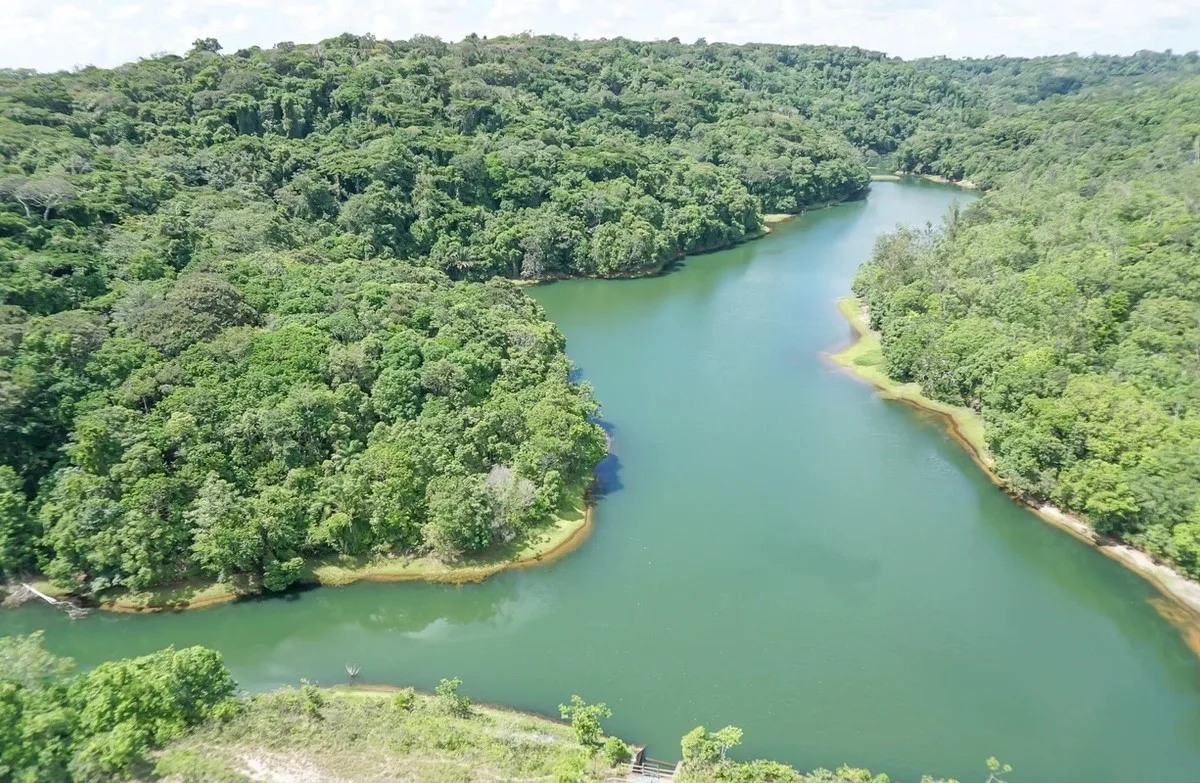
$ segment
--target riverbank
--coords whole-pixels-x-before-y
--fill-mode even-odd
[[[468,711],[453,715],[443,698],[406,689],[343,687],[308,690],[287,688],[241,699],[237,711],[225,720],[210,720],[155,754],[153,777],[167,780],[258,781],[297,783],[380,780],[457,781],[480,780],[553,780],[602,781],[614,775],[613,765],[603,755],[580,743],[566,724],[540,716],[498,707],[470,704]]]
[[[969,190],[979,190],[981,186],[968,179],[954,180],[938,175],[903,172],[897,172],[897,177],[903,177],[907,176],[925,180],[936,183],[958,187]]]
[[[838,300],[838,309],[854,329],[856,336],[853,342],[844,349],[828,356],[832,361],[848,369],[856,376],[876,386],[884,398],[897,400],[942,417],[952,435],[971,455],[979,465],[990,473],[992,464],[987,452],[982,418],[971,409],[951,405],[926,397],[917,383],[900,383],[889,377],[885,370],[879,334],[870,330],[868,320],[856,298],[851,296]]]
[[[361,581],[386,582],[417,581],[460,584],[478,582],[503,571],[551,563],[577,549],[591,532],[594,517],[589,488],[581,485],[565,491],[562,503],[551,519],[510,542],[456,563],[446,563],[431,557],[327,557],[308,561],[298,583],[301,590],[305,586],[338,587]],[[95,607],[105,611],[129,613],[194,610],[267,594],[256,581],[242,575],[227,582],[198,581],[165,586],[141,591],[124,591],[100,596]],[[71,594],[43,580],[30,583],[34,588],[59,600]]]
[[[673,766],[675,783],[713,783],[733,779],[750,783],[853,783],[886,779],[849,766],[807,773],[777,762],[692,757],[689,765],[650,761],[638,755],[639,773],[630,772],[630,754],[642,750],[602,733],[594,745],[584,745],[566,721],[490,704],[468,703],[465,711],[452,712],[446,698],[405,688],[366,685],[325,688],[284,688],[240,699],[228,716],[201,724],[153,754],[144,779],[180,782],[202,780],[217,783],[352,783],[381,780],[410,780],[428,783],[464,783],[468,781],[565,781],[595,783],[639,779],[671,780]],[[698,729],[688,735],[714,741],[714,734]],[[678,746],[668,753],[675,758]]]
[[[739,245],[764,238],[772,232],[771,226],[801,217],[809,211],[827,208],[844,202],[830,202],[811,205],[797,213],[767,213],[762,216],[763,225],[756,231],[745,235],[735,240],[724,241],[708,246],[695,249],[688,253],[681,253],[675,257],[657,266],[648,268],[638,273],[625,274],[608,276],[600,279],[630,280],[652,277],[667,274],[682,261],[688,258],[728,250]],[[557,273],[533,278],[510,279],[516,286],[524,288],[568,280],[581,279],[588,279],[588,276]]]
[[[838,309],[854,329],[855,337],[849,346],[828,356],[832,361],[850,371],[852,375],[875,386],[885,398],[899,400],[916,408],[937,414],[955,439],[994,483],[1040,518],[1092,546],[1149,581],[1182,611],[1173,611],[1156,605],[1156,609],[1182,632],[1193,650],[1200,656],[1200,583],[1189,579],[1168,566],[1154,561],[1148,554],[1125,543],[1099,537],[1087,522],[1050,504],[1039,502],[1016,494],[993,469],[994,463],[987,450],[982,418],[970,409],[945,403],[926,397],[917,383],[902,384],[886,375],[879,334],[870,329],[867,315],[856,297],[850,296],[837,301]]]

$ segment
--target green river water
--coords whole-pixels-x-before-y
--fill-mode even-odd
[[[431,687],[443,676],[460,676],[473,698],[550,713],[573,692],[611,705],[610,729],[663,758],[678,758],[678,738],[695,725],[744,727],[743,755],[770,756],[806,768],[851,762],[911,781],[926,773],[982,781],[983,760],[993,753],[1017,767],[1013,782],[1180,783],[1200,782],[1200,663],[1148,602],[1156,593],[1141,578],[1032,516],[999,492],[929,416],[877,397],[873,390],[824,362],[821,354],[850,336],[834,306],[879,234],[899,223],[936,222],[963,192],[922,182],[876,183],[868,200],[812,213],[759,242],[690,260],[670,275],[638,281],[570,281],[532,291],[567,336],[569,353],[596,390],[614,446],[604,466],[594,534],[577,552],[549,566],[505,574],[478,585],[359,585],[175,614],[136,616],[100,614],[73,622],[42,604],[0,614],[0,634],[45,628],[48,647],[85,665],[173,645],[203,644],[220,649],[241,686],[254,691],[309,678],[327,685],[346,681],[345,665],[361,666],[360,680]]]

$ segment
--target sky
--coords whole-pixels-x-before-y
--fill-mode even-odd
[[[1128,54],[1140,49],[1187,51],[1200,49],[1200,0],[601,0],[239,0],[0,0],[0,66],[56,70],[85,65],[112,66],[161,52],[184,53],[196,38],[215,37],[228,52],[253,45],[268,47],[279,41],[311,42],[346,32],[396,39],[423,33],[457,41],[468,34],[552,33],[585,38],[614,37],[719,41],[856,45],[905,57],[946,56],[1031,55],[1072,52]]]

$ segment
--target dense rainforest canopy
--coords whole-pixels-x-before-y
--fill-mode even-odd
[[[1056,150],[1057,112],[1110,83],[1167,83],[1200,68],[1196,56],[1144,53],[1129,57],[905,61],[853,48],[575,41],[554,37],[388,41],[346,35],[310,46],[287,43],[223,54],[213,39],[200,40],[186,56],[162,56],[114,69],[85,68],[69,74],[0,71],[0,571],[9,575],[39,570],[80,593],[249,573],[270,590],[288,586],[309,556],[430,552],[452,560],[516,535],[547,515],[567,487],[585,481],[605,448],[589,389],[572,382],[561,335],[509,279],[652,274],[684,254],[728,245],[760,233],[764,215],[854,198],[866,192],[871,164],[977,176],[1009,166],[1009,147]],[[1113,318],[1110,335],[1124,334],[1159,269],[1175,269],[1171,247],[1191,239],[1163,229],[1163,249],[1145,250],[1141,290],[1086,293],[1088,317]],[[1158,154],[1158,124],[1173,99],[1163,93],[1113,147]],[[898,355],[886,298],[895,287],[881,279],[868,293]],[[1002,270],[1019,266],[988,236],[978,257]],[[1187,408],[1164,409],[1188,444]],[[969,219],[982,226],[1006,202],[999,196]],[[1082,214],[1097,191],[1082,183],[1073,203]],[[989,142],[977,163],[964,146],[981,133]],[[1052,359],[1074,372],[1083,367],[1066,348]],[[905,244],[921,258],[932,239]]]
[[[868,305],[873,325],[882,329],[886,368],[895,379],[918,381],[930,396],[981,410],[998,473],[1020,493],[1084,515],[1099,532],[1125,538],[1200,578],[1200,79],[1192,77],[1164,85],[1104,87],[998,113],[979,126],[924,130],[902,143],[898,157],[912,170],[973,179],[996,189],[938,230],[903,230],[881,241],[871,262],[861,270],[854,288]]]

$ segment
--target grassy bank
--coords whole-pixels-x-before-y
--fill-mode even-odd
[[[244,699],[233,718],[209,721],[157,754],[152,777],[175,781],[241,782],[250,780],[292,782],[394,780],[440,782],[544,780],[601,781],[613,773],[603,756],[578,743],[569,727],[545,718],[498,708],[472,705],[467,716],[454,716],[434,696],[417,693],[398,698],[394,690],[342,689],[284,689]]]
[[[900,176],[909,176],[937,183],[955,186],[970,190],[976,190],[980,187],[975,183],[969,180],[964,179],[960,180],[952,180],[942,176],[929,174],[901,173]]]
[[[901,401],[921,410],[934,413],[940,417],[955,440],[963,446],[992,481],[1043,520],[1089,544],[1149,581],[1170,600],[1170,604],[1154,603],[1155,609],[1182,633],[1189,647],[1200,657],[1200,584],[1188,579],[1166,565],[1154,562],[1147,554],[1120,541],[1100,539],[1085,521],[1051,505],[1017,495],[993,470],[993,461],[987,450],[982,417],[970,409],[934,400],[924,395],[918,383],[899,383],[886,374],[879,335],[871,330],[858,299],[850,295],[838,301],[838,308],[854,329],[856,337],[852,344],[829,357],[857,377],[877,387],[883,397]]]
[[[601,747],[582,745],[569,725],[544,717],[493,706],[471,705],[468,714],[452,714],[441,697],[384,687],[310,688],[289,688],[241,699],[237,710],[227,718],[210,720],[154,754],[142,778],[180,783],[244,783],[252,780],[273,783],[356,783],[360,781],[417,781],[421,783],[459,783],[513,781],[524,783],[597,783],[630,779],[626,762],[611,761]],[[716,756],[683,764],[678,783],[864,783],[889,779],[850,767],[806,773],[775,761],[725,761]],[[679,747],[656,749],[676,757]]]
[[[969,408],[951,405],[926,397],[917,383],[899,383],[886,374],[879,335],[870,330],[867,320],[857,299],[851,295],[838,301],[839,310],[855,330],[856,338],[852,344],[830,357],[833,361],[849,370],[858,377],[876,386],[885,398],[902,401],[920,409],[938,414],[946,423],[951,433],[983,467],[990,469],[992,462],[987,452],[982,418]]]
[[[496,546],[478,555],[453,563],[446,563],[431,557],[328,557],[309,561],[299,582],[324,586],[342,586],[360,581],[423,581],[456,583],[477,582],[502,571],[552,562],[577,548],[591,531],[592,511],[585,486],[580,485],[566,490],[559,508],[550,519],[508,543]],[[170,611],[201,608],[232,601],[263,592],[258,582],[245,576],[223,582],[197,581],[139,591],[114,591],[101,594],[98,605],[102,610],[121,612]],[[65,598],[66,592],[44,581],[37,581],[34,586],[52,596]]]

